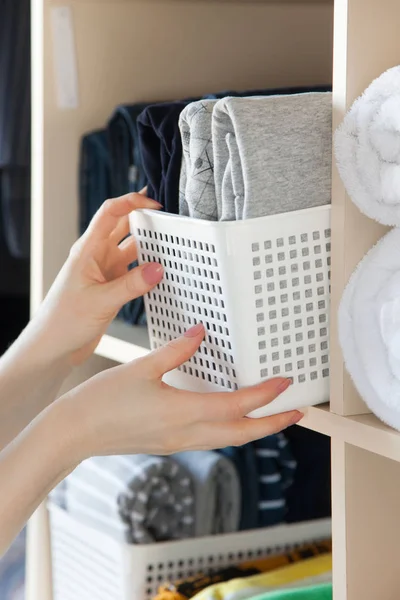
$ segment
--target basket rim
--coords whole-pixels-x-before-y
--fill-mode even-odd
[[[232,221],[209,221],[186,216],[163,212],[150,209],[136,209],[130,213],[130,217],[132,226],[137,227],[141,226],[136,223],[135,215],[142,215],[147,216],[154,220],[167,222],[168,220],[182,223],[183,225],[191,223],[201,228],[227,230],[247,228],[252,224],[262,224],[279,220],[291,220],[297,217],[305,217],[319,213],[331,212],[332,204],[293,211],[268,215],[261,217],[256,217],[244,220]]]

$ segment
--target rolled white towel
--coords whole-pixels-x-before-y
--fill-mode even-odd
[[[400,431],[400,229],[394,229],[381,239],[362,260],[353,274],[344,293],[339,311],[339,335],[346,366],[360,394],[373,413],[389,425]]]
[[[339,172],[348,193],[352,200],[363,213],[383,224],[394,226],[400,225],[400,65],[388,70],[372,82],[362,95],[355,101],[335,135],[335,153]]]

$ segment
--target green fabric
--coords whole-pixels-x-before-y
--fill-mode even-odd
[[[273,592],[269,592],[253,598],[252,600],[332,600],[333,595],[331,583],[328,583],[310,587],[276,591]]]

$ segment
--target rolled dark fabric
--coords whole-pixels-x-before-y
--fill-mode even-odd
[[[30,40],[30,0],[1,0],[0,5],[0,188],[4,238],[11,254],[18,258],[27,258],[30,252],[30,193],[31,105]]]

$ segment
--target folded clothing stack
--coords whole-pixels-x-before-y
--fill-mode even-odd
[[[236,565],[206,574],[202,573],[177,582],[166,582],[161,586],[154,600],[241,600],[253,598],[262,593],[267,598],[271,597],[267,594],[281,593],[283,598],[297,598],[296,594],[301,590],[310,592],[317,588],[321,588],[324,592],[329,591],[332,577],[332,558],[331,553],[332,547],[331,540],[323,540],[318,543],[304,545],[293,551]],[[321,595],[320,598],[331,598],[331,596]],[[299,598],[308,598],[300,594]],[[284,596],[289,593],[294,595]]]
[[[231,447],[218,451],[233,462],[239,475],[242,492],[240,530],[246,530],[275,525],[281,523],[285,520],[287,512],[287,504],[286,500],[288,491],[293,481],[297,465],[289,446],[286,437],[282,434],[277,434],[240,447]]]
[[[80,183],[81,231],[85,229],[91,218],[106,198],[139,191],[147,185],[148,195],[161,203],[166,211],[208,220],[224,220],[248,218],[325,204],[330,201],[331,130],[331,95],[328,86],[285,88],[211,94],[201,99],[190,99],[160,103],[140,103],[117,106],[107,125],[107,129],[89,134],[82,139]],[[145,324],[144,303],[141,298],[131,302],[120,311],[119,318],[132,325]]]
[[[331,93],[310,92],[252,97],[230,97],[215,101],[200,101],[187,106],[179,118],[184,151],[184,165],[182,171],[180,187],[180,213],[191,217],[212,220],[239,220],[310,208],[330,203],[332,146],[331,124],[332,118]]]
[[[128,455],[124,456],[95,457],[85,461],[67,478],[65,502],[67,511],[80,521],[105,533],[122,542],[146,544],[164,540],[189,538],[194,536],[195,527],[193,489],[191,480],[186,470],[173,460],[143,455]]]
[[[121,542],[143,544],[237,531],[240,517],[240,484],[234,465],[227,459],[212,451],[180,453],[172,457],[136,455],[96,457],[83,461],[52,495],[53,500],[81,522],[107,534]]]
[[[78,520],[109,535],[122,542],[135,543],[145,543],[229,533],[254,528],[275,525],[285,521],[287,510],[286,498],[297,467],[284,434],[277,434],[239,448],[229,448],[219,451],[191,451],[179,453],[169,457],[142,455],[133,455],[90,458],[79,465],[51,494],[52,501],[66,510]]]

